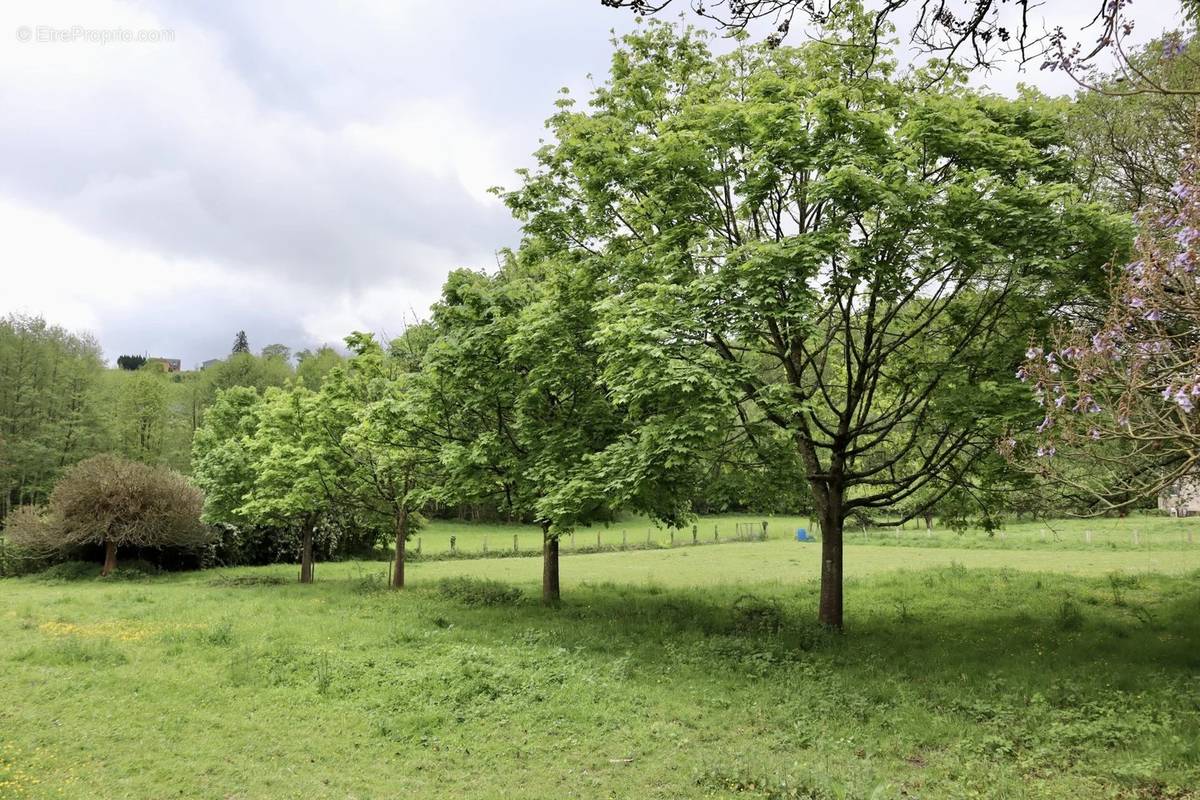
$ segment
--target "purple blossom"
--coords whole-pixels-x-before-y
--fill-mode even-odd
[[[1145,303],[1144,299],[1140,297],[1134,297],[1129,300],[1129,306],[1133,308],[1140,308],[1144,307]]]
[[[1023,365],[1016,371],[1015,376],[1018,379],[1023,382],[1027,381],[1029,377],[1029,373]]]
[[[1101,437],[1101,431],[1097,428],[1092,428],[1089,433],[1090,438],[1094,440],[1099,440]]]
[[[1054,421],[1051,416],[1047,415],[1042,422],[1037,428],[1038,433],[1043,433],[1054,425]]]
[[[1200,240],[1200,230],[1190,226],[1186,226],[1179,231],[1176,235],[1176,241],[1182,247],[1190,247],[1198,240]]]
[[[1054,456],[1056,451],[1053,446],[1039,446],[1037,450],[1037,456],[1040,458],[1044,457],[1048,458]]]
[[[1170,193],[1173,198],[1179,201],[1185,201],[1190,198],[1191,191],[1190,187],[1182,182],[1178,182],[1171,187]]]
[[[1168,385],[1167,387],[1162,390],[1161,395],[1164,400],[1170,400],[1174,390],[1172,386]]]
[[[1148,321],[1155,322],[1161,321],[1162,317],[1162,312],[1157,309],[1153,309],[1144,315],[1144,319]]]
[[[1185,412],[1189,413],[1195,408],[1188,394],[1181,388],[1174,396],[1174,400],[1179,407]]]
[[[1168,60],[1176,57],[1182,54],[1186,48],[1186,44],[1181,37],[1174,37],[1163,41],[1163,58]]]
[[[1065,395],[1059,395],[1054,402],[1055,407],[1062,407],[1066,399]]]
[[[1039,347],[1032,347],[1028,348],[1025,354],[1027,360],[1032,360],[1037,358],[1042,355],[1042,349]]]

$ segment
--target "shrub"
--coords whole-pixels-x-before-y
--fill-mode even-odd
[[[444,597],[455,600],[469,606],[496,606],[517,604],[524,594],[521,589],[497,581],[459,577],[444,578],[437,583],[437,591]]]
[[[200,520],[203,496],[184,476],[170,469],[150,466],[111,455],[99,455],[81,462],[70,469],[53,489],[47,509],[21,508],[12,512],[6,520],[6,536],[14,545],[31,554],[62,553],[81,546],[99,544],[106,548],[102,575],[109,575],[116,567],[117,548],[123,546],[158,548],[195,548],[207,543],[210,534]]]

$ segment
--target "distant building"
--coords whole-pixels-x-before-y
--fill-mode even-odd
[[[165,372],[172,373],[177,373],[181,371],[181,359],[174,359],[158,357],[148,358],[146,363],[159,364]]]
[[[209,359],[202,362],[200,366],[201,370],[209,368],[222,362],[222,359]]]
[[[1200,477],[1190,477],[1181,479],[1165,489],[1160,494],[1158,500],[1158,508],[1174,516],[1184,517],[1200,513]]]

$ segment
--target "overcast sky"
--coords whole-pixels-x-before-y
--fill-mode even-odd
[[[354,329],[396,334],[411,319],[424,316],[450,268],[493,268],[497,249],[517,243],[518,228],[487,187],[514,184],[512,169],[528,163],[560,86],[582,93],[607,69],[610,29],[627,30],[635,25],[629,14],[601,7],[600,0],[376,0],[304,2],[157,0],[63,2],[7,0],[0,7],[0,230],[3,242],[0,312],[32,313],[97,336],[111,362],[122,352],[177,357],[187,366],[228,353],[236,330],[246,329],[253,349],[278,341],[297,348],[339,341]],[[1010,91],[1020,79],[1060,94],[1072,89],[1066,77],[1009,68],[989,76],[995,90]],[[1173,2],[1137,5],[1141,39],[1178,20]],[[159,41],[95,41],[113,28]]]

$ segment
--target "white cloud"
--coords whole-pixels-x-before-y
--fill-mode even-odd
[[[339,340],[353,328],[397,332],[435,298],[446,271],[459,266],[491,268],[496,248],[516,243],[518,228],[487,187],[514,183],[511,168],[529,163],[560,85],[586,93],[589,73],[606,73],[611,28],[632,29],[633,15],[602,8],[599,0],[438,3],[419,0],[296,1],[284,9],[270,2],[198,3],[191,0],[11,0],[0,5],[0,229],[6,232],[0,313],[21,309],[97,333],[110,356],[147,350],[192,362],[224,353],[235,330],[245,328],[256,345],[278,340],[296,346]],[[36,41],[39,29],[170,30],[169,41],[92,43]],[[1170,23],[1174,13],[1150,6],[1136,9],[1143,37]],[[1054,78],[1009,69],[988,81],[1003,91],[1022,78],[1050,86]],[[17,41],[21,26],[28,26],[34,41]]]

